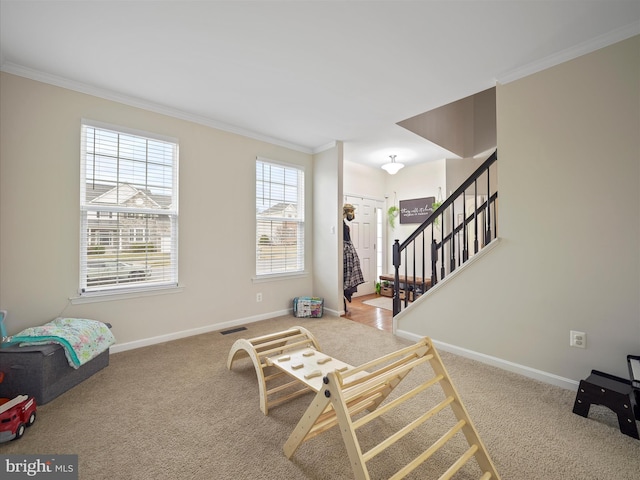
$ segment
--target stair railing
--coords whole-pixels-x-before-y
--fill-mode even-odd
[[[498,167],[491,168],[497,160],[497,149],[401,244],[397,238],[393,246],[394,283],[393,314],[395,316],[412,301],[440,282],[497,237],[497,188],[492,192],[497,183],[492,176]],[[404,271],[401,278],[402,265]]]

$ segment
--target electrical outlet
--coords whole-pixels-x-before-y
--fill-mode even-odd
[[[585,332],[574,331],[570,331],[570,346],[578,348],[586,348],[586,340],[587,340]]]
[[[262,302],[263,298],[262,293],[257,293],[256,296],[256,302]]]

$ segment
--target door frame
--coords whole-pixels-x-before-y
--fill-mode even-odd
[[[373,267],[373,279],[374,289],[376,284],[379,280],[379,272],[383,274],[387,259],[387,251],[386,247],[387,237],[387,232],[385,226],[385,200],[380,198],[364,195],[348,193],[343,193],[343,203],[350,203],[348,197],[371,201],[375,204],[374,210],[375,222],[375,230],[373,234],[375,238],[374,243],[375,246],[373,258],[375,263]],[[360,292],[355,292],[354,297],[367,295]],[[380,253],[380,260],[378,263],[378,256]],[[357,247],[356,251],[360,257]],[[356,215],[359,213],[356,210]]]

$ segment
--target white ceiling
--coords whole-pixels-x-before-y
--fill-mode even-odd
[[[374,166],[382,165],[392,153],[403,163],[410,164],[456,156],[400,127],[395,123],[443,105],[629,37],[640,33],[640,0],[556,1],[267,1],[14,1],[0,0],[0,70],[91,93],[314,153],[339,140],[345,141],[345,159]]]

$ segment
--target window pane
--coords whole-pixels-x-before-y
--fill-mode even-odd
[[[85,163],[86,181],[88,185],[98,185],[94,190],[110,186],[125,184],[154,195],[160,189],[173,188],[174,182],[175,161],[177,153],[176,145],[157,140],[121,134],[85,126],[86,130],[86,153],[84,157]],[[123,201],[129,193],[126,189],[121,191],[115,191],[111,193],[111,200],[115,200],[120,206],[124,206]],[[93,201],[95,197],[88,188],[86,201]]]
[[[274,164],[257,160],[256,167],[256,268],[257,275],[295,272],[304,271],[304,173],[302,169]]]
[[[80,287],[81,292],[149,287],[177,283],[177,186],[175,182],[177,167],[177,144],[91,126],[83,124],[83,145],[82,166],[85,174],[81,186],[83,193],[81,204],[82,224]]]

